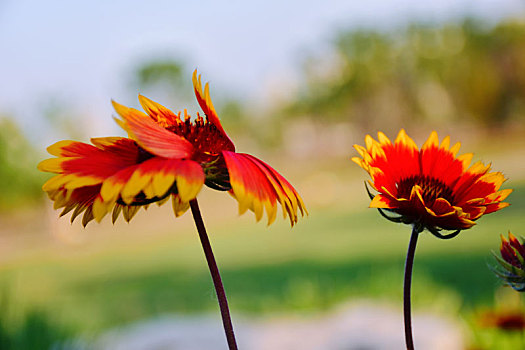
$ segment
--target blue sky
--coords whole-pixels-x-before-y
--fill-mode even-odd
[[[444,0],[428,2],[414,0],[320,1],[151,1],[57,1],[0,0],[0,45],[2,52],[0,71],[0,113],[14,114],[29,131],[39,125],[40,111],[43,101],[57,96],[89,115],[95,123],[86,123],[95,134],[107,134],[112,128],[110,99],[114,98],[126,104],[133,104],[127,84],[134,64],[151,56],[174,56],[182,58],[190,67],[198,67],[204,79],[212,82],[212,89],[221,87],[238,92],[243,98],[260,101],[271,80],[293,76],[304,52],[314,50],[322,52],[338,29],[362,26],[387,28],[413,20],[428,21],[441,21],[471,15],[481,16],[495,21],[502,17],[525,15],[525,3],[520,0]]]

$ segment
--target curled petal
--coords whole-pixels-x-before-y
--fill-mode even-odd
[[[197,70],[195,70],[193,74],[192,78],[194,89],[195,94],[198,102],[201,108],[206,115],[207,119],[218,129],[229,142],[227,149],[232,151],[236,150],[233,144],[229,138],[223,128],[220,122],[219,118],[215,109],[212,102],[209,91],[209,83],[205,83],[204,91],[202,87],[201,76],[197,74]]]
[[[169,126],[179,124],[181,121],[180,117],[169,109],[163,106],[158,103],[151,100],[142,95],[139,95],[139,101],[141,105],[148,115],[154,120],[161,126],[165,128]]]
[[[55,209],[64,208],[60,216],[65,215],[71,211],[73,211],[71,218],[71,223],[77,217],[83,213],[82,223],[85,227],[90,221],[94,219],[92,207],[95,200],[99,197],[100,185],[94,185],[75,189],[73,190],[60,189],[52,192],[48,192],[49,197],[53,200]]]
[[[178,217],[185,213],[189,208],[190,207],[189,202],[185,202],[181,200],[180,196],[176,195],[172,195],[172,205],[173,211],[176,217]]]
[[[134,109],[128,108],[113,101],[113,105],[118,114],[124,119],[119,123],[141,147],[155,155],[162,157],[179,159],[188,158],[193,154],[193,145],[185,139],[167,130],[156,123],[144,113]]]
[[[292,186],[283,177],[267,164],[256,158],[250,155],[225,151],[223,152],[230,178],[232,193],[239,203],[239,211],[242,213],[249,209],[255,213],[257,221],[261,219],[265,208],[268,216],[268,225],[274,221],[277,207],[275,203],[279,202],[282,207],[284,217],[289,216],[292,225],[297,222],[298,216],[298,209],[303,215],[306,211],[303,201]]]
[[[162,199],[171,193],[173,186],[176,185],[178,193],[182,200],[188,202],[195,197],[202,187],[204,180],[204,174],[200,165],[194,161],[162,158],[158,157],[154,157],[132,167],[125,169],[106,180],[102,186],[101,195],[105,201],[114,201],[121,198],[124,203],[130,205],[136,201],[140,193],[144,196],[142,200],[146,203],[153,200]]]

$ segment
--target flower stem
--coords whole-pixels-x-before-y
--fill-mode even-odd
[[[413,350],[414,346],[412,334],[411,315],[411,285],[413,265],[418,236],[421,231],[417,225],[413,225],[411,236],[407,253],[405,264],[404,286],[403,299],[404,318],[405,334],[405,339],[407,350]]]
[[[226,296],[220,275],[212,250],[210,242],[207,235],[198,204],[197,199],[196,198],[190,201],[190,205],[192,213],[197,229],[208,265],[217,295],[222,318],[224,328],[228,344],[230,350],[237,350],[238,348],[236,342]]]

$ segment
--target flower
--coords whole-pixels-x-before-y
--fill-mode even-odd
[[[509,230],[508,240],[501,234],[501,243],[500,250],[501,258],[494,254],[501,268],[492,268],[496,275],[514,289],[521,292],[525,291],[525,247],[522,241],[521,243]]]
[[[372,197],[370,207],[379,209],[382,214],[395,221],[415,225],[421,229],[427,229],[440,238],[449,238],[453,235],[444,236],[439,233],[440,230],[456,230],[454,237],[461,230],[471,228],[483,214],[491,213],[510,205],[502,201],[513,191],[509,189],[499,190],[505,178],[501,172],[489,172],[490,166],[477,162],[469,167],[473,156],[471,153],[456,156],[460,147],[460,142],[450,147],[450,137],[446,137],[439,143],[437,134],[434,130],[420,150],[402,128],[393,144],[382,132],[378,132],[378,142],[369,135],[365,137],[366,148],[358,145],[354,146],[361,157],[355,157],[351,159],[371,175],[370,185],[379,193]],[[392,218],[380,210],[385,210],[398,214],[399,217]]]
[[[517,310],[503,310],[501,311],[488,311],[480,315],[479,319],[479,323],[482,327],[491,328],[495,328],[499,329],[503,331],[521,331],[525,330],[525,315],[523,311]]]
[[[307,211],[300,196],[287,180],[266,163],[248,154],[235,152],[235,147],[223,128],[210,98],[208,83],[203,90],[200,78],[195,70],[193,77],[193,84],[197,100],[206,117],[199,115],[193,121],[184,109],[184,117],[139,94],[139,100],[146,113],[113,102],[113,106],[121,119],[114,118],[120,126],[128,132],[128,137],[107,137],[90,139],[93,145],[74,141],[60,141],[48,147],[48,152],[57,157],[42,161],[37,167],[42,171],[58,174],[42,185],[56,208],[64,208],[61,216],[73,210],[71,221],[84,212],[82,222],[84,226],[93,219],[99,222],[111,210],[114,223],[122,211],[125,221],[130,220],[140,208],[155,202],[160,205],[171,197],[175,215],[180,216],[188,209],[190,200],[195,199],[204,184],[219,191],[227,191],[238,201],[240,215],[250,208],[259,222],[266,210],[269,225],[275,220],[278,202],[282,207],[283,217],[288,216],[292,225],[298,221],[298,209],[302,215]]]

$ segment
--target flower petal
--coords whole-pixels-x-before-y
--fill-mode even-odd
[[[196,196],[202,187],[205,179],[204,173],[201,166],[196,162],[189,160],[170,159],[158,157],[154,157],[136,166],[130,176],[128,172],[114,175],[120,179],[120,195],[123,201],[127,204],[133,203],[138,195],[142,193],[145,195],[144,200],[163,198],[167,195],[172,186],[176,183],[178,194],[183,202],[188,202]],[[106,195],[105,186],[115,188],[119,186],[113,177],[103,184],[102,196]],[[113,192],[111,198],[116,198]]]
[[[229,138],[223,128],[221,124],[218,116],[212,102],[209,92],[209,83],[205,83],[204,92],[202,88],[201,75],[197,73],[196,69],[193,74],[192,78],[194,89],[195,94],[198,102],[201,108],[206,115],[207,119],[222,133],[229,142],[229,145],[226,149],[230,151],[236,151],[233,143]]]
[[[178,217],[185,213],[189,208],[190,207],[189,202],[185,202],[181,200],[180,196],[176,195],[172,195],[172,203],[173,211],[176,217]]]
[[[377,194],[372,200],[369,206],[371,208],[389,209],[394,208],[398,208],[398,206],[394,203],[396,202],[392,200],[390,196],[386,196],[381,194]]]
[[[257,221],[262,218],[263,210],[265,208],[268,216],[268,224],[270,224],[275,220],[276,206],[276,202],[280,203],[283,209],[283,217],[289,216],[292,225],[297,222],[298,217],[297,213],[298,209],[303,215],[306,211],[303,201],[292,186],[281,175],[268,165],[260,160],[250,155],[225,151],[222,152],[228,169],[232,189],[232,193],[239,203],[239,210],[241,214],[249,209],[255,213]]]
[[[58,143],[50,147],[55,154],[65,155],[64,157],[48,159],[41,162],[37,167],[42,171],[52,172],[62,174],[52,178],[42,186],[45,192],[63,187],[71,189],[98,184],[122,169],[130,166],[136,164],[139,151],[139,148],[133,140],[122,138],[117,138],[113,145],[106,145],[104,150],[91,145],[78,142],[66,144],[67,143]]]
[[[155,155],[167,158],[173,158],[178,159],[189,158],[193,152],[193,145],[185,139],[167,130],[156,123],[149,117],[140,111],[123,106],[113,101],[113,105],[118,114],[124,119],[119,123],[141,147]]]
[[[165,127],[178,124],[182,121],[181,120],[178,114],[176,114],[169,109],[154,101],[140,94],[138,98],[141,105],[148,115],[157,122],[160,126]]]

